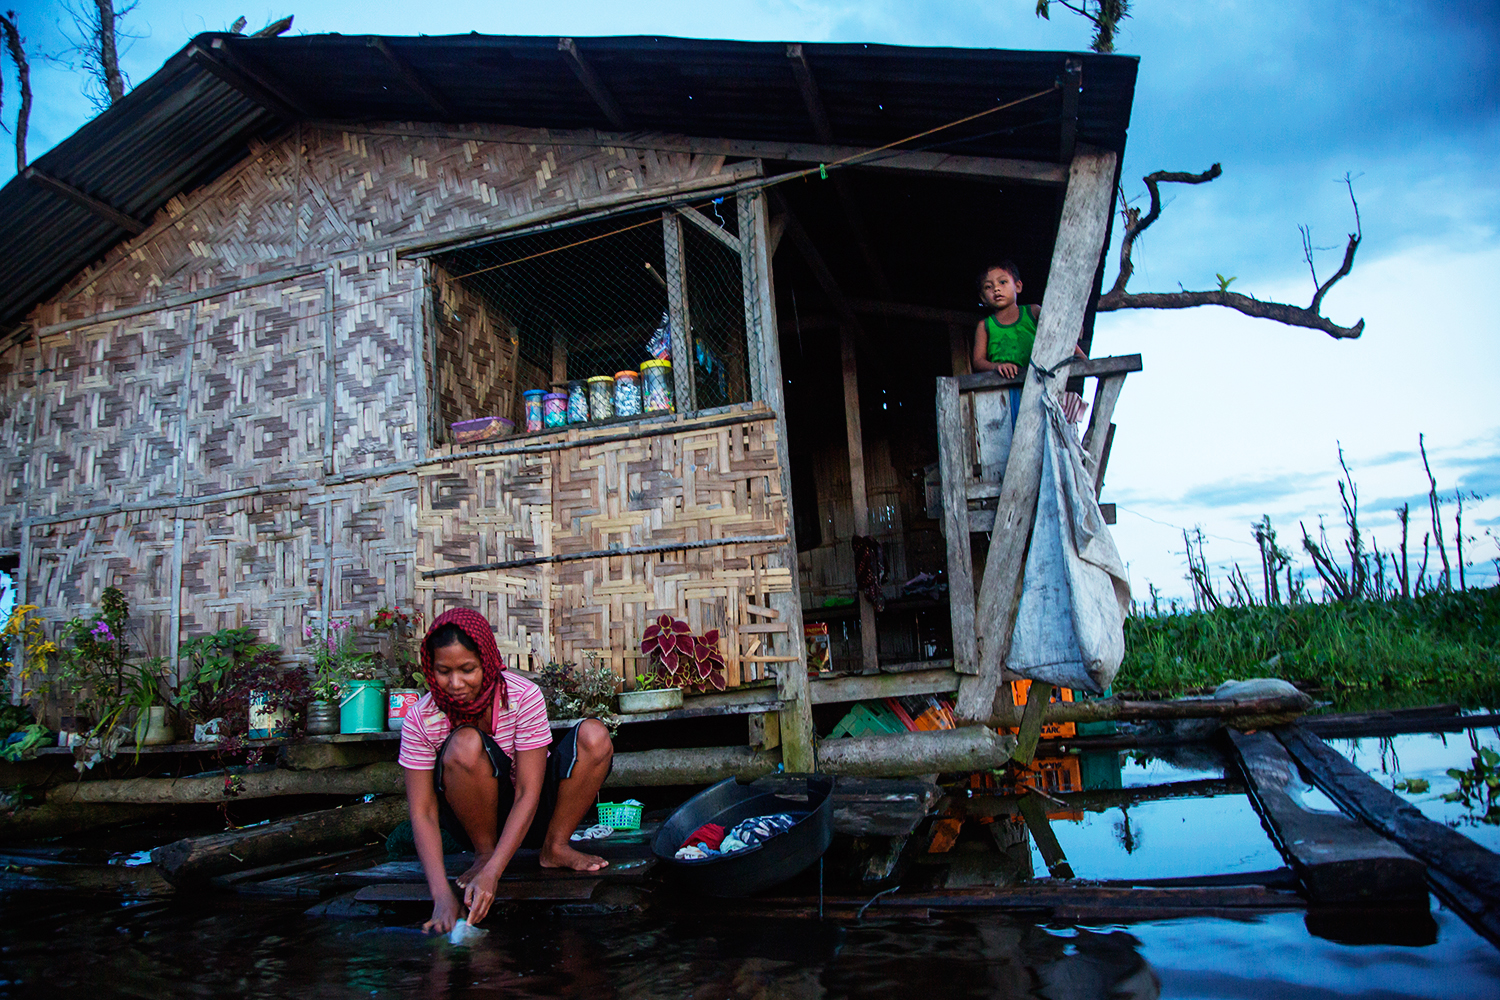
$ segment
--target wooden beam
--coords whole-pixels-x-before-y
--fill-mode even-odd
[[[1062,109],[1060,129],[1059,162],[1068,163],[1072,160],[1075,152],[1077,132],[1079,99],[1083,83],[1082,72],[1083,68],[1082,59],[1075,57],[1069,57],[1065,60],[1063,72],[1059,80],[1062,90]]]
[[[972,353],[973,325],[955,321],[949,324],[950,359],[952,377],[960,377],[970,374],[972,370]]]
[[[1034,756],[1043,723],[1053,691],[1053,685],[1034,679],[1028,688],[1027,699],[1022,716],[1018,737],[1013,759],[1022,764],[1029,764]]]
[[[715,222],[709,219],[699,210],[690,206],[680,206],[676,209],[682,217],[702,230],[737,255],[741,255],[741,241]]]
[[[573,39],[564,37],[558,39],[558,48],[579,81],[592,98],[612,127],[627,131],[630,127],[629,121],[617,104],[609,90],[598,77],[582,55]]]
[[[1300,802],[1303,785],[1296,765],[1273,736],[1265,732],[1246,734],[1229,731],[1229,736],[1262,816],[1275,833],[1284,855],[1302,880],[1314,903],[1373,903],[1426,898],[1425,866],[1421,862],[1356,820],[1340,813],[1314,812]]]
[[[957,379],[939,377],[937,381],[936,404],[940,473],[954,667],[958,674],[977,673],[977,650],[972,552],[969,534],[967,499],[964,487],[969,477],[967,443],[965,439]]]
[[[1065,370],[1066,377],[1105,377],[1142,371],[1142,357],[1138,354],[1126,355],[1074,360]],[[1022,385],[1021,377],[1006,379],[993,372],[979,372],[959,378],[959,391],[967,392],[984,389],[1014,387]]]
[[[1062,848],[1051,828],[1041,797],[1035,794],[1027,794],[1020,797],[1017,806],[1047,867],[1051,877],[1059,879],[1073,879],[1074,874]]]
[[[1118,375],[1103,377],[1099,381],[1092,404],[1089,425],[1083,441],[1083,448],[1092,461],[1096,478],[1095,487],[1097,491],[1102,484],[1102,461],[1113,414],[1126,377],[1123,373]]]
[[[776,416],[776,454],[781,476],[780,489],[787,507],[788,542],[783,551],[787,566],[792,570],[792,590],[770,596],[770,605],[789,629],[788,643],[798,658],[777,668],[778,691],[787,706],[780,713],[783,764],[789,772],[812,772],[819,766],[813,749],[816,733],[812,719],[806,665],[801,595],[796,570],[798,563],[793,512],[791,508],[792,489],[784,386],[769,247],[769,209],[763,191],[743,193],[745,226],[740,229],[754,268],[754,320],[747,328],[747,338],[755,338],[764,402]]]
[[[493,126],[445,127],[438,125],[401,126],[356,124],[332,121],[317,123],[329,128],[373,134],[528,144],[610,147],[756,158],[814,164],[848,160],[854,166],[997,181],[1013,181],[1062,187],[1068,180],[1068,166],[1049,162],[954,155],[926,151],[878,150],[855,146],[601,131],[592,129],[548,130]]]
[[[1024,382],[1019,416],[1014,431],[976,615],[979,638],[979,673],[966,679],[959,693],[956,717],[971,724],[988,718],[993,711],[1016,618],[1019,591],[1039,488],[1043,426],[1039,393],[1061,394],[1065,379],[1053,378],[1047,386],[1030,377]],[[1103,250],[1113,198],[1116,153],[1083,147],[1073,163],[1031,359],[1046,369],[1071,355],[1081,330]]]
[[[864,462],[864,453],[854,332],[847,324],[840,329],[841,364],[848,461],[854,534],[862,536],[869,536],[868,502]],[[865,673],[878,673],[878,643],[875,607],[861,587],[858,598],[860,608],[862,664]]]
[[[1388,790],[1299,724],[1276,729],[1276,737],[1312,777],[1317,786],[1344,809],[1395,841],[1428,866],[1427,877],[1473,927],[1494,942],[1500,945],[1500,856],[1457,831],[1427,818],[1419,809]]]
[[[694,352],[687,284],[688,278],[680,216],[674,210],[663,211],[663,231],[666,277],[668,288],[668,306],[671,327],[670,346],[676,408],[678,412],[695,412],[697,408],[693,362]]]
[[[232,53],[223,39],[214,39],[206,49],[200,45],[190,47],[188,55],[206,69],[251,100],[277,116],[290,121],[313,118],[305,104],[262,74],[248,66]]]
[[[146,224],[67,183],[42,172],[34,167],[28,167],[21,173],[24,179],[64,197],[99,217],[127,231],[133,236],[141,235],[147,228]]]
[[[929,670],[822,678],[810,680],[808,685],[812,704],[823,704],[873,700],[923,694],[942,694],[956,692],[959,684],[959,675],[951,668],[934,668]]]
[[[833,144],[833,132],[816,84],[804,54],[802,44],[793,43],[786,46],[786,55],[814,129],[815,134],[821,143]]]
[[[755,335],[759,318],[756,259],[750,248],[752,240],[750,236],[754,215],[750,197],[743,193],[736,196],[735,202],[741,250],[739,254],[741,270],[742,291],[749,397],[752,401],[764,399],[766,390],[763,383],[764,369],[760,354],[759,337]],[[774,255],[774,241],[765,254],[768,262]]]
[[[458,120],[460,116],[455,114],[450,104],[431,86],[412,69],[409,64],[392,50],[384,38],[377,36],[370,36],[367,40],[367,45],[377,51],[392,67],[407,87],[427,102],[445,120]]]

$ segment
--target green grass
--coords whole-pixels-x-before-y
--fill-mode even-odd
[[[1126,622],[1126,655],[1114,689],[1180,695],[1235,678],[1271,676],[1313,684],[1328,691],[1342,707],[1412,704],[1451,699],[1474,705],[1500,705],[1500,586],[1459,592],[1433,593],[1409,600],[1308,603],[1270,606],[1227,606],[1214,611],[1131,617]]]

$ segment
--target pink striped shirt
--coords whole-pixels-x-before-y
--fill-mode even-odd
[[[501,674],[509,695],[509,710],[502,710],[499,697],[494,698],[494,740],[514,763],[518,751],[549,747],[551,737],[544,697],[536,684],[510,671]],[[434,703],[431,694],[424,694],[409,711],[403,724],[398,761],[403,768],[430,771],[435,767],[438,753],[452,728],[450,720]]]

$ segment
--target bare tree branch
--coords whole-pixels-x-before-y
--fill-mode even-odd
[[[1209,305],[1223,306],[1253,317],[1270,319],[1287,325],[1319,330],[1335,338],[1357,338],[1363,333],[1363,318],[1351,327],[1340,326],[1320,313],[1321,303],[1332,286],[1350,273],[1362,233],[1358,206],[1353,194],[1351,178],[1346,174],[1344,181],[1349,190],[1356,218],[1356,232],[1349,234],[1342,264],[1333,276],[1316,288],[1311,304],[1306,307],[1263,301],[1242,293],[1228,291],[1226,279],[1218,290],[1132,293],[1125,288],[1133,273],[1132,256],[1136,240],[1160,216],[1162,208],[1159,187],[1162,182],[1200,184],[1216,179],[1222,172],[1220,164],[1216,164],[1201,174],[1158,171],[1143,178],[1151,197],[1150,211],[1144,216],[1121,197],[1121,211],[1127,225],[1120,249],[1120,270],[1113,286],[1099,301],[1097,309],[1101,312],[1143,308],[1160,309],[1178,309]],[[1304,235],[1304,247],[1311,263],[1310,235]]]
[[[98,52],[105,85],[111,105],[120,100],[124,94],[124,81],[119,69],[115,24],[116,12],[113,5],[113,0],[95,0],[98,20],[97,24]]]
[[[290,15],[270,23],[261,29],[253,33],[251,37],[259,38],[276,37],[291,29],[294,15]]]
[[[20,90],[20,100],[15,131],[16,171],[18,175],[26,166],[26,144],[32,97],[29,74],[29,64],[24,50],[23,39],[16,28],[16,11],[9,11],[4,15],[0,15],[0,31],[4,34],[6,47],[16,67]]]

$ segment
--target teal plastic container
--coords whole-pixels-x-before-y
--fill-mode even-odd
[[[387,705],[384,682],[375,680],[352,680],[345,685],[340,696],[340,733],[346,734],[385,732],[387,721]]]

